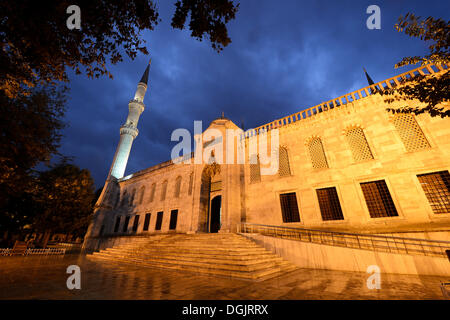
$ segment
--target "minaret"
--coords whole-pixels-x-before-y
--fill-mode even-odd
[[[108,180],[111,176],[117,179],[123,178],[129,156],[133,141],[137,136],[139,132],[137,128],[139,118],[145,107],[143,101],[147,89],[147,85],[151,60],[150,61],[141,79],[138,84],[134,98],[128,103],[129,111],[128,116],[124,125],[121,126],[120,131],[120,139],[113,161],[108,177]]]

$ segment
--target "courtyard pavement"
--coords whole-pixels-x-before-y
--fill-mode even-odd
[[[0,299],[125,299],[174,300],[221,300],[269,300],[286,299],[290,300],[317,299],[443,299],[440,282],[449,280],[442,277],[381,274],[381,289],[367,289],[366,282],[369,275],[365,273],[307,269],[300,269],[276,278],[258,282],[216,277],[178,271],[148,268],[112,263],[103,263],[91,261],[82,255],[67,255],[63,257],[54,256],[42,257],[0,257]],[[65,272],[69,265],[78,265],[81,270],[81,289],[69,290],[66,285],[67,278],[71,275]]]

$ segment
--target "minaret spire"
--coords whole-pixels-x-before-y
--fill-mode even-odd
[[[365,68],[363,67],[364,72],[366,77],[369,84],[369,85],[373,85],[374,83],[374,82],[368,74]]]
[[[137,128],[139,118],[145,107],[143,102],[147,88],[148,79],[151,60],[150,60],[139,82],[133,99],[128,103],[129,111],[128,116],[124,125],[121,126],[120,131],[120,139],[114,158],[109,174],[108,179],[112,176],[118,179],[122,178],[124,174],[133,142],[139,132]]]
[[[141,78],[140,83],[143,83],[147,85],[148,83],[149,71],[151,63],[151,59],[150,58],[149,63],[146,68]]]

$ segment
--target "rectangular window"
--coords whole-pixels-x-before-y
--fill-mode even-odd
[[[169,228],[171,230],[175,230],[176,228],[177,222],[178,210],[172,210],[171,213]]]
[[[156,223],[155,228],[155,230],[161,230],[163,218],[163,212],[158,212],[157,215]]]
[[[116,219],[115,227],[114,228],[114,233],[117,233],[119,229],[121,217],[119,215]]]
[[[130,218],[130,216],[126,216],[123,228],[123,232],[127,232]]]
[[[437,214],[441,214],[450,213],[450,176],[449,171],[441,171],[432,173],[417,175],[418,178],[434,213]]]
[[[143,231],[148,231],[149,227],[150,220],[151,214],[149,213],[148,212],[145,216],[144,224],[143,229]]]
[[[137,215],[136,215],[134,219],[133,227],[132,230],[133,232],[137,232],[138,227],[139,223],[139,217],[141,216]]]
[[[387,217],[398,216],[398,214],[390,194],[387,186],[384,180],[380,180],[371,182],[361,183],[361,187],[368,207],[371,218]]]
[[[335,187],[330,187],[328,188],[316,189],[321,213],[323,221],[334,220],[342,220],[344,219],[341,208],[337,192]]]
[[[282,215],[283,222],[300,222],[300,219],[298,207],[296,196],[296,192],[292,193],[280,194],[280,201],[281,205]]]

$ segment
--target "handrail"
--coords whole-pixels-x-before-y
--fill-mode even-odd
[[[240,233],[258,233],[264,235],[292,240],[344,247],[403,254],[433,256],[443,257],[447,258],[446,250],[450,250],[450,241],[433,240],[377,235],[363,234],[323,230],[267,225],[247,223],[240,224]]]
[[[252,129],[250,129],[243,133],[244,138],[256,136],[263,132],[267,132],[275,128],[277,128],[305,119],[326,111],[336,108],[361,99],[374,94],[381,90],[388,88],[392,88],[400,84],[407,79],[411,79],[418,75],[429,75],[438,73],[445,70],[449,70],[449,65],[445,64],[428,64],[400,74],[396,76],[386,79],[376,83],[351,92],[309,108],[284,117]]]

